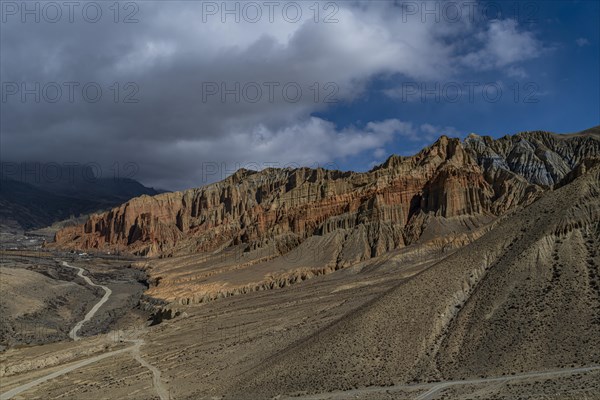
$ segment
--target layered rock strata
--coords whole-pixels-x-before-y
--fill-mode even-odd
[[[358,234],[349,236],[362,251],[360,258],[377,256],[393,249],[418,241],[432,219],[449,219],[465,216],[498,216],[515,207],[531,203],[543,192],[558,184],[585,160],[600,156],[600,142],[596,130],[585,134],[559,135],[543,132],[527,132],[498,139],[471,135],[463,141],[443,136],[431,146],[410,157],[392,156],[383,164],[366,173],[345,172],[320,169],[268,169],[261,171],[240,170],[223,181],[203,187],[180,192],[138,197],[105,213],[94,215],[83,225],[65,228],[56,234],[56,246],[63,248],[108,251],[120,251],[146,256],[167,256],[219,250],[233,245],[245,244],[251,250],[274,241],[278,252],[283,255],[311,236],[328,234],[339,229],[356,230]]]

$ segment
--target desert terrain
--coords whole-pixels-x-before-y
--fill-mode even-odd
[[[367,174],[297,171],[242,172],[206,189],[138,198],[105,213],[93,215],[82,225],[62,227],[53,243],[15,237],[2,249],[2,341],[0,398],[5,399],[284,399],[600,399],[600,166],[594,156],[599,153],[598,135],[594,132],[564,137],[536,133],[496,141],[471,136],[465,143],[443,139],[413,158],[393,157]],[[254,197],[235,191],[256,190]]]

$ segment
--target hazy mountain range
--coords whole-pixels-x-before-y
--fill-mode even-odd
[[[146,187],[132,179],[126,178],[98,176],[93,167],[76,165],[72,166],[53,163],[25,162],[21,163],[9,163],[5,162],[1,164],[0,203],[1,208],[0,223],[6,227],[12,226],[27,229],[38,228],[50,225],[55,222],[89,213],[108,209],[143,194],[154,195],[164,191]]]

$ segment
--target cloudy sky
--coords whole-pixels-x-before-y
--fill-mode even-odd
[[[595,1],[462,2],[380,1],[215,2],[185,1],[89,2],[40,2],[2,1],[0,79],[2,83],[0,149],[3,162],[35,161],[102,165],[104,177],[119,171],[148,185],[173,190],[199,186],[222,178],[241,167],[254,169],[303,165],[366,171],[392,153],[411,155],[443,134],[462,137],[471,132],[499,137],[521,131],[541,129],[564,133],[578,131],[600,124],[599,39],[600,5]],[[134,172],[125,166],[136,164]]]

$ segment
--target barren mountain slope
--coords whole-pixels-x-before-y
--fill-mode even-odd
[[[457,139],[442,137],[437,143],[411,158],[392,157],[383,166],[368,173],[358,173],[307,169],[269,169],[259,172],[241,170],[223,181],[202,188],[150,197],[137,198],[105,214],[94,216],[83,226],[63,230],[56,234],[57,244],[62,247],[110,249],[119,247],[123,250],[145,255],[168,255],[215,250],[225,246],[245,243],[252,248],[264,246],[266,241],[276,241],[284,253],[314,234],[324,235],[338,229],[351,229],[362,224],[365,229],[355,240],[365,246],[365,257],[370,257],[417,240],[422,229],[423,214],[430,212],[446,217],[488,212],[494,193],[484,180],[479,167]],[[533,195],[528,192],[520,201],[530,201]]]
[[[513,136],[507,135],[499,139],[470,135],[465,142],[466,147],[484,169],[488,180],[499,171],[508,171],[525,178],[528,182],[543,186],[550,187],[560,182],[567,173],[587,158],[597,157],[600,151],[600,127],[596,127],[580,133],[568,135],[558,135],[546,132],[524,132]]]
[[[369,251],[368,245],[360,240],[366,230],[364,226],[360,225],[354,229],[339,229],[324,235],[313,235],[282,255],[282,249],[274,242],[268,242],[261,247],[246,252],[243,245],[237,245],[215,253],[205,253],[148,260],[137,264],[145,269],[150,278],[151,288],[145,293],[154,298],[181,304],[203,303],[219,298],[284,287],[359,264],[364,261],[363,255]],[[402,247],[410,252],[418,252],[419,256],[424,257],[430,254],[443,254],[454,250],[480,237],[490,226],[491,216],[465,216],[430,222],[422,235],[418,246]],[[372,260],[396,256],[398,248]],[[472,226],[468,233],[463,233],[464,226]],[[438,237],[439,233],[444,232],[443,237]],[[485,224],[483,228],[475,228]],[[454,229],[456,233],[448,233]]]
[[[65,228],[56,234],[57,248],[122,251],[161,257],[144,264],[153,284],[147,294],[158,299],[185,304],[205,302],[216,298],[281,287],[344,268],[412,244],[429,244],[432,250],[452,250],[469,243],[487,230],[495,219],[513,209],[530,203],[569,174],[577,174],[577,167],[594,155],[600,155],[600,142],[597,134],[592,131],[576,135],[559,135],[543,132],[528,132],[495,140],[471,134],[464,142],[442,136],[436,143],[412,157],[391,156],[386,162],[367,173],[357,173],[306,169],[270,169],[259,172],[242,170],[221,182],[198,189],[135,199],[107,213],[92,216],[84,225]]]
[[[596,140],[589,134],[566,137],[582,141],[577,154],[565,152],[570,171],[558,174],[552,189],[533,183],[497,161],[505,155],[492,156],[490,165],[474,157],[469,142],[481,140],[474,136],[442,157],[435,146],[448,149],[452,140],[443,139],[430,149],[425,164],[411,164],[415,159],[394,157],[368,174],[349,174],[350,178],[306,180],[260,198],[250,210],[237,208],[257,177],[306,173],[331,175],[339,172],[299,170],[237,173],[251,177],[211,186],[219,188],[213,211],[222,210],[211,228],[180,231],[181,239],[166,245],[173,257],[143,259],[153,284],[146,294],[167,301],[180,312],[179,316],[143,330],[142,357],[159,370],[172,398],[269,398],[284,393],[317,392],[326,398],[415,398],[438,385],[383,387],[372,386],[427,380],[517,374],[521,371],[557,369],[567,373],[502,384],[492,381],[447,388],[438,398],[538,398],[548,392],[551,399],[583,398],[583,394],[598,393],[598,371],[580,373],[571,371],[571,365],[600,363],[597,315],[599,184],[597,161],[591,158]],[[66,386],[70,397],[113,397],[149,398],[155,393],[151,374],[125,353],[46,382],[28,392],[27,397],[64,398]],[[284,211],[299,216],[291,226],[309,226],[307,216],[331,211],[332,199],[284,206],[280,200],[291,192],[335,185],[351,189],[345,200],[365,201],[363,211],[330,216],[311,230],[273,234],[287,223]],[[392,221],[390,210],[403,204],[381,203],[379,199],[394,199],[386,182],[410,178],[432,167],[434,171],[417,195],[420,199],[406,226]],[[273,211],[278,217],[265,224],[264,236],[245,237],[236,242],[214,234],[226,224],[236,225]],[[46,347],[13,350],[6,358],[9,365],[21,365],[23,357],[35,359]],[[504,139],[513,151],[523,139],[541,149],[544,134],[532,133]],[[214,252],[177,253],[199,248],[189,245],[210,236],[223,245]],[[7,377],[10,387],[35,379],[42,371],[30,370]],[[100,232],[86,233],[81,228],[68,231],[78,245],[90,239],[101,240]],[[130,251],[159,241],[158,230],[130,243]],[[477,186],[494,195],[481,203],[473,202],[471,194]],[[111,224],[133,210],[129,204],[94,219],[100,221],[129,209]],[[395,228],[414,242],[386,242]],[[104,276],[105,264],[86,261],[85,268],[98,268],[96,278]],[[462,208],[468,204],[487,204],[482,212]],[[179,196],[157,196],[170,204]],[[357,388],[353,391],[330,394],[329,390]],[[79,355],[79,341],[68,344]],[[334,271],[297,285],[289,284]],[[392,243],[396,248],[379,247],[377,243]],[[517,205],[537,200],[526,209]],[[114,234],[113,224],[105,232]],[[236,219],[227,210],[236,210]]]
[[[366,173],[303,169],[267,169],[260,172],[241,170],[223,181],[201,188],[149,197],[143,196],[132,200],[106,213],[92,216],[83,226],[65,228],[56,235],[57,246],[61,248],[116,250],[151,256],[169,256],[201,251],[214,251],[230,245],[244,244],[252,248],[264,246],[267,241],[276,243],[281,253],[289,251],[310,236],[327,234],[340,229],[351,230],[358,226],[364,227],[343,240],[356,244],[361,250],[358,259],[365,259],[417,241],[430,223],[442,218],[500,215],[515,206],[527,204],[536,199],[544,189],[558,182],[586,157],[600,156],[600,141],[594,132],[573,136],[564,136],[541,132],[530,132],[496,140],[472,135],[464,142],[443,136],[434,144],[412,157],[391,156],[384,164]]]
[[[251,396],[259,398],[285,393],[342,390],[363,386],[467,376],[511,374],[516,370],[541,370],[575,364],[600,364],[600,341],[598,275],[598,251],[600,208],[600,166],[558,190],[548,193],[532,205],[507,217],[496,227],[480,239],[406,281],[319,332],[295,344],[249,371],[229,389],[231,397]]]

